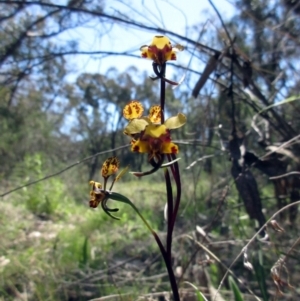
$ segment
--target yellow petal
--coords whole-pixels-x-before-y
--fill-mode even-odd
[[[165,125],[160,125],[150,124],[146,126],[144,135],[147,137],[148,136],[152,137],[153,138],[158,138],[168,133],[167,129]]]
[[[149,153],[150,151],[149,143],[146,141],[140,141],[139,139],[135,141],[133,141],[131,148],[132,151],[134,152],[145,153]]]
[[[106,178],[115,173],[118,171],[120,161],[115,157],[111,157],[104,161],[101,171],[102,177]]]
[[[165,59],[166,61],[171,60],[175,60],[177,59],[175,51],[171,50],[173,51],[167,51],[165,54]]]
[[[142,115],[144,110],[142,104],[138,101],[132,101],[124,107],[123,112],[123,116],[128,120],[130,120],[136,118],[140,118]]]
[[[92,190],[96,192],[99,192],[100,189],[102,189],[102,184],[98,182],[96,182],[92,180],[88,183],[92,186]]]
[[[164,125],[169,129],[175,129],[180,127],[184,125],[185,124],[187,119],[185,115],[181,113],[180,113],[176,116],[171,117],[165,121]]]
[[[142,57],[154,60],[157,64],[162,64],[169,60],[176,60],[176,52],[178,51],[182,51],[184,47],[180,45],[176,45],[176,47],[172,47],[172,45],[169,39],[165,36],[155,36],[149,46],[145,45],[144,45],[140,48]]]
[[[151,107],[149,111],[149,120],[153,123],[161,123],[161,109],[160,105],[155,105]]]
[[[152,41],[151,46],[155,46],[159,49],[164,49],[165,46],[170,47],[168,48],[172,49],[172,46],[170,40],[165,36],[155,36]]]
[[[171,142],[166,142],[162,143],[161,149],[161,153],[168,154],[177,154],[179,151],[178,146],[175,144]]]
[[[154,58],[153,53],[149,51],[147,44],[146,46],[143,46],[140,48],[141,52],[141,56],[144,58],[151,59],[153,60]]]
[[[144,118],[142,119],[135,119],[131,120],[125,128],[123,132],[124,134],[129,135],[133,135],[139,133],[145,129],[145,128],[149,123],[150,122],[145,119]]]

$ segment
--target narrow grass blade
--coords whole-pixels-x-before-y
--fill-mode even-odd
[[[232,277],[230,276],[228,278],[229,280],[229,284],[234,296],[234,300],[237,301],[242,301],[244,300],[240,291],[236,283]]]
[[[270,109],[274,107],[282,105],[286,103],[292,102],[298,100],[300,100],[300,95],[295,95],[297,96],[292,96],[283,100],[279,102],[277,102],[271,105],[264,108],[256,114],[261,114],[261,113]]]
[[[268,301],[269,299],[269,295],[267,291],[266,278],[265,272],[263,267],[262,260],[263,260],[261,250],[259,253],[259,259],[253,262],[253,265],[256,278],[258,284],[264,301]]]
[[[191,287],[195,289],[197,300],[198,301],[208,301],[207,299],[197,287],[198,286],[196,286],[193,284],[187,281],[184,282],[186,283],[191,286]]]

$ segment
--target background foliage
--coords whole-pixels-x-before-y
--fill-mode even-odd
[[[105,60],[104,55],[136,56],[130,52],[82,51],[79,41],[70,34],[77,29],[93,26],[97,35],[104,36],[107,27],[120,26],[153,34],[167,34],[172,41],[182,43],[193,64],[177,64],[171,77],[178,81],[184,73],[186,78],[177,89],[167,88],[167,116],[185,112],[189,122],[172,136],[180,146],[181,167],[183,182],[183,199],[174,242],[174,264],[184,299],[192,298],[194,290],[185,281],[192,283],[209,299],[213,295],[227,269],[259,227],[284,205],[299,201],[299,73],[299,6],[297,1],[279,0],[272,1],[246,0],[235,1],[235,14],[223,24],[213,15],[209,24],[204,20],[188,29],[189,35],[183,36],[148,23],[128,4],[132,14],[123,15],[120,11],[109,13],[107,2],[79,0],[61,4],[51,1],[0,1],[0,134],[0,192],[2,196],[0,203],[0,300],[88,300],[109,295],[142,296],[157,298],[169,288],[165,268],[150,235],[130,209],[122,206],[119,212],[121,221],[114,222],[101,212],[88,209],[88,180],[98,177],[98,170],[107,156],[118,155],[122,166],[129,165],[133,171],[147,169],[147,157],[132,154],[126,146],[129,142],[122,130],[127,121],[122,118],[123,106],[132,99],[139,99],[147,109],[158,102],[158,86],[148,78],[149,74],[138,69],[140,58],[134,66],[121,73],[115,65],[104,74],[77,71],[73,63],[83,55],[89,55],[96,60]],[[296,300],[299,295],[298,217],[296,204],[274,217],[285,231],[277,232],[268,227],[269,241],[255,240],[246,250],[247,260],[242,255],[231,268],[235,281],[226,279],[221,288],[220,300],[240,300],[254,300],[253,294],[262,300]],[[154,227],[163,235],[165,228],[163,217],[165,187],[162,183],[163,174],[159,172],[142,180],[136,180],[127,174],[114,188],[132,200]],[[7,195],[10,190],[63,170],[68,166],[89,156],[93,157],[57,175]],[[270,179],[290,172],[288,177]],[[293,95],[292,101],[283,102]]]

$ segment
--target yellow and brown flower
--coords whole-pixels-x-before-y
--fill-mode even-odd
[[[127,172],[128,168],[128,166],[124,169],[113,179],[110,187],[109,190],[106,190],[106,185],[109,177],[117,173],[119,168],[120,162],[118,158],[116,157],[110,157],[104,161],[103,165],[100,171],[104,181],[104,185],[102,187],[102,183],[96,182],[92,180],[89,183],[92,188],[90,192],[90,199],[89,203],[90,207],[95,208],[101,203],[102,208],[107,211],[108,210],[109,211],[106,206],[106,203],[108,199],[109,198],[107,193],[111,191],[115,182],[116,182]]]
[[[134,137],[138,134],[139,138],[131,140],[131,150],[135,152],[144,153],[149,153],[149,160],[155,157],[159,159],[162,154],[178,154],[178,147],[175,143],[171,142],[170,130],[178,128],[182,126],[186,123],[186,118],[184,114],[180,113],[176,116],[171,117],[161,124],[161,107],[157,105],[151,107],[149,114],[150,115],[139,118],[134,118],[132,119],[130,114],[124,114],[124,117],[130,121],[124,130],[124,134]],[[131,111],[130,107],[133,103],[130,103],[124,107],[123,113]],[[141,108],[142,104],[140,104]]]
[[[176,60],[176,52],[182,50],[182,48],[180,47],[173,47],[169,39],[165,36],[155,36],[152,41],[150,45],[144,45],[140,48],[142,57],[153,60],[153,61],[159,65],[163,65],[166,61],[172,60]]]
[[[92,186],[92,190],[90,192],[90,199],[89,204],[91,208],[96,208],[105,198],[105,194],[101,191],[102,187],[101,183],[93,181],[91,181],[88,183]]]

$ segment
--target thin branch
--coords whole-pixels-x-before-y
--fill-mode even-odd
[[[218,16],[222,25],[222,27],[223,27],[230,42],[230,45],[232,48],[233,44],[233,40],[231,38],[226,26],[225,25],[225,24],[221,16],[221,15],[216,7],[212,1],[213,0],[208,0],[208,1],[211,5]]]
[[[42,7],[48,7],[57,8],[63,10],[68,10],[74,12],[84,13],[99,17],[105,18],[110,20],[128,25],[140,29],[145,29],[151,31],[158,32],[170,35],[188,43],[209,51],[213,53],[219,53],[219,51],[210,47],[199,43],[189,38],[183,36],[172,31],[167,30],[163,28],[155,27],[146,25],[142,23],[131,20],[127,20],[98,11],[90,10],[83,8],[70,7],[62,5],[55,4],[36,1],[32,1],[28,2],[23,0],[22,4],[27,6],[38,5]],[[19,4],[19,1],[10,1],[11,4]],[[0,3],[8,3],[4,0],[0,0]]]
[[[234,272],[223,263],[218,256],[216,256],[213,252],[200,242],[191,236],[187,234],[186,234],[183,236],[193,241],[202,249],[211,257],[216,261],[231,275],[242,285],[246,288],[251,295],[258,301],[260,301],[260,298],[257,297],[253,291],[249,288],[247,286],[243,281],[234,274]]]
[[[283,143],[277,148],[276,149],[265,154],[264,156],[260,157],[261,160],[265,158],[274,153],[278,152],[279,150],[289,146],[293,142],[300,138],[300,135],[298,135],[289,140]]]
[[[53,11],[52,11],[41,17],[36,20],[22,32],[18,39],[13,43],[6,49],[5,48],[5,53],[0,59],[0,65],[2,65],[5,60],[9,57],[9,55],[13,54],[14,52],[20,45],[27,35],[28,30],[29,30],[41,22],[46,20],[48,17],[53,15],[60,11],[57,9]],[[2,2],[4,1],[0,1],[0,3]]]
[[[300,172],[294,171],[292,172],[288,172],[288,173],[277,176],[271,177],[268,179],[272,180],[279,179],[285,177],[287,177],[293,175],[300,175]]]
[[[92,159],[97,156],[115,151],[131,146],[128,144],[116,148],[105,151],[99,152],[93,155],[87,157],[72,164],[61,170],[57,172],[46,176],[42,178],[28,183],[17,187],[4,193],[0,195],[0,197],[4,197],[5,196],[21,189],[38,183],[45,180],[56,176],[61,174],[70,169],[82,163]]]

